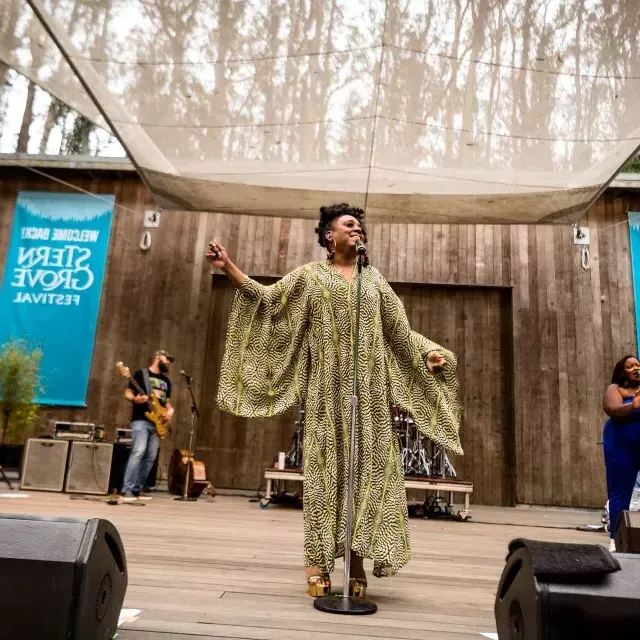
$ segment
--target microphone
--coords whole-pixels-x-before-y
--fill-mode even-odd
[[[190,375],[190,374],[183,370],[181,370],[179,374],[185,377],[188,382],[192,381],[193,379]]]
[[[634,376],[635,374],[636,379],[640,379],[640,370],[636,370]]]
[[[362,255],[366,254],[366,246],[360,237],[356,242],[356,250],[357,254]]]

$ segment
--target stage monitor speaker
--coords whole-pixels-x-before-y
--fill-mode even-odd
[[[623,511],[619,514],[616,525],[615,534],[615,541],[616,551],[622,553],[640,554],[640,512]]]
[[[495,603],[495,616],[499,640],[602,640],[610,638],[640,638],[640,556],[617,554],[613,556],[605,549],[597,545],[578,545],[529,541],[512,541],[510,551],[499,585]]]
[[[103,519],[79,519],[0,515],[0,637],[4,640],[28,640],[32,639],[63,640],[107,640],[114,637],[127,586],[126,558],[120,537],[114,525]]]
[[[108,443],[86,442],[71,442],[71,449],[64,491],[72,493],[97,494],[106,494],[109,489],[109,481],[113,451],[113,445]]]
[[[21,488],[27,490],[62,491],[64,483],[69,446],[69,442],[50,439],[29,439],[24,451],[21,476]]]

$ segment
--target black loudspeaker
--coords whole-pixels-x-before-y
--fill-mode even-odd
[[[616,525],[615,534],[615,541],[616,551],[621,553],[640,554],[640,512],[623,511],[619,514]]]
[[[117,632],[117,625],[127,586],[127,574],[125,554],[120,537],[115,527],[108,521],[100,519],[79,519],[0,515],[0,639],[7,640],[45,639],[50,640],[110,640]]]
[[[601,640],[615,638],[620,640],[640,637],[640,556],[617,554],[613,556],[599,545],[578,545],[515,540],[509,546],[510,551],[499,585],[495,605],[495,616],[499,640]]]

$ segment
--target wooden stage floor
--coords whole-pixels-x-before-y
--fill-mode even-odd
[[[582,532],[566,528],[600,522],[596,511],[485,508],[472,505],[472,520],[466,523],[411,519],[413,559],[395,578],[370,579],[369,597],[379,604],[378,614],[365,617],[343,617],[317,612],[305,592],[302,559],[302,511],[273,505],[264,510],[244,497],[205,498],[193,503],[176,502],[166,494],[158,494],[144,506],[130,505],[110,506],[104,503],[71,498],[66,494],[31,492],[26,499],[0,497],[0,512],[73,517],[99,517],[111,520],[122,534],[127,557],[130,578],[124,607],[142,610],[136,619],[121,625],[119,640],[193,640],[215,638],[266,640],[297,640],[317,637],[350,640],[374,638],[429,640],[477,640],[495,631],[492,603],[510,539],[520,537],[569,542],[608,543],[604,533]],[[332,580],[340,587],[342,562]]]

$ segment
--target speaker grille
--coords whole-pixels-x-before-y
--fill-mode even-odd
[[[23,460],[22,471],[21,488],[29,490],[62,491],[64,482],[69,442],[46,439],[28,439]]]
[[[72,442],[65,488],[65,491],[73,493],[100,494],[107,494],[109,487],[109,481],[113,451],[113,445],[105,443],[81,442]]]
[[[108,572],[103,578],[97,593],[96,602],[96,619],[101,622],[111,606],[112,588],[112,580],[110,575]]]

